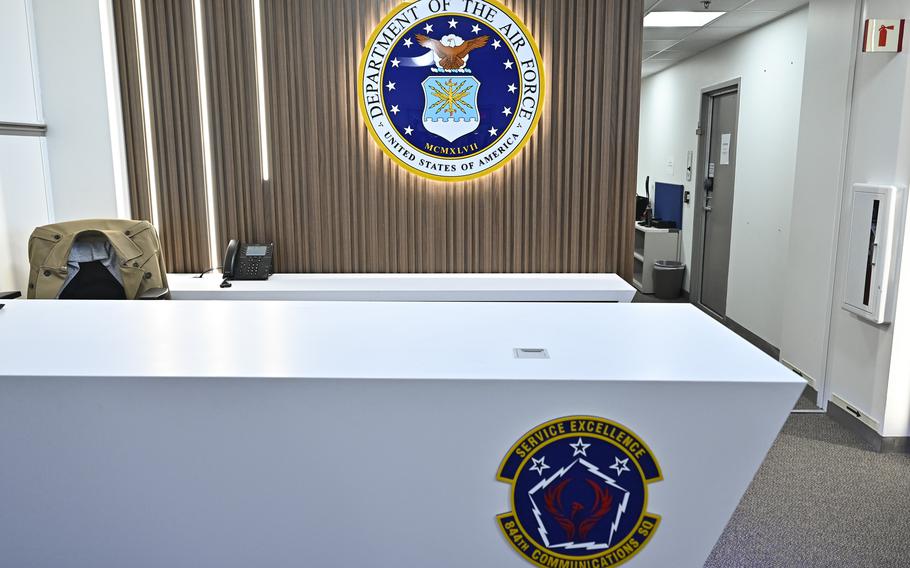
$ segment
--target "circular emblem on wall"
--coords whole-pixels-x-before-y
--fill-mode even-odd
[[[451,181],[473,179],[503,166],[518,153],[531,136],[540,118],[544,81],[541,57],[533,38],[517,16],[496,0],[418,0],[398,5],[374,30],[363,53],[358,78],[360,107],[370,133],[385,153],[406,169],[428,178]]]
[[[516,550],[534,564],[543,567],[557,566],[600,567],[616,566],[630,559],[648,544],[660,521],[660,517],[647,512],[648,484],[663,479],[659,466],[649,447],[628,428],[606,419],[590,416],[568,416],[542,424],[522,436],[511,448],[500,465],[497,479],[511,484],[511,511],[497,517],[504,535]]]

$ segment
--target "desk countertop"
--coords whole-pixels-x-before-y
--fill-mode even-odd
[[[636,290],[616,274],[275,274],[267,281],[233,281],[231,288],[220,288],[221,274],[208,274],[201,278],[188,274],[169,274],[168,279],[173,298],[183,300],[207,299],[274,300],[408,301],[546,301],[629,302]]]
[[[0,314],[0,377],[16,376],[325,378],[384,379],[600,380],[747,382],[797,382],[803,380],[689,304],[456,303],[155,301],[10,301]],[[514,359],[515,347],[548,349],[551,359]]]

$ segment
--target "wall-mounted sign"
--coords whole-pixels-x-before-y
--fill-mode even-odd
[[[720,160],[719,158],[720,165],[730,165],[730,152],[732,133],[722,133],[721,139]]]
[[[537,566],[615,566],[629,560],[649,543],[661,519],[648,511],[648,484],[663,479],[658,462],[646,444],[626,427],[606,419],[590,416],[569,416],[541,424],[521,437],[506,454],[499,468],[498,479],[511,484],[511,511],[497,516],[503,535],[520,554]]]
[[[370,133],[385,153],[408,170],[428,178],[451,181],[473,179],[503,166],[518,153],[533,133],[540,117],[544,91],[544,78],[540,55],[533,38],[517,16],[495,0],[418,0],[398,5],[379,25],[372,34],[363,53],[358,76],[360,107]]]
[[[864,30],[863,49],[864,52],[889,52],[894,53],[902,51],[902,45],[903,41],[905,20],[866,19]]]

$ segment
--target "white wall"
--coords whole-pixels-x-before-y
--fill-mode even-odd
[[[809,5],[805,69],[793,201],[791,214],[788,262],[784,275],[783,316],[780,347],[782,360],[797,368],[820,390],[824,372],[838,221],[843,177],[842,164],[846,150],[850,98],[852,94],[852,69],[856,58],[859,0],[815,0]]]
[[[27,239],[32,229],[49,221],[49,189],[47,185],[44,140],[39,137],[0,135],[0,290],[24,290],[28,280]],[[26,0],[0,0],[0,77],[4,77],[0,89],[0,121],[36,124],[43,122],[38,85],[36,80],[33,36],[31,32],[29,4]]]
[[[26,0],[0,0],[0,71],[4,80],[0,89],[0,122],[16,122],[35,123],[40,121],[37,91],[34,82],[33,70],[32,45],[28,20],[28,8]]]
[[[807,11],[803,8],[643,80],[639,158],[639,192],[643,193],[644,177],[650,175],[652,181],[663,181],[681,184],[694,196],[695,172],[691,182],[685,182],[686,153],[695,151],[697,164],[698,138],[695,133],[699,118],[702,89],[737,78],[741,80],[735,191],[727,306],[726,315],[773,345],[780,345],[783,285],[789,239],[789,229],[801,103],[807,22]],[[691,267],[693,214],[698,204],[693,200],[683,208],[683,260]],[[670,159],[673,163],[672,170],[666,165]]]
[[[115,161],[109,117],[109,102],[105,71],[101,12],[99,0],[32,0],[43,108],[48,127],[47,140],[55,219],[61,221],[83,218],[118,217],[119,174]]]
[[[848,224],[841,222],[828,354],[828,378],[830,392],[842,398],[877,422],[879,433],[885,436],[910,436],[910,302],[910,252],[904,239],[903,257],[894,322],[888,326],[876,326],[849,313],[840,308],[844,285],[843,280]],[[844,192],[854,183],[867,182],[907,186],[910,182],[910,59],[906,51],[901,54],[857,54]],[[910,4],[903,0],[865,0],[863,18],[910,18]],[[845,219],[846,200],[842,200],[841,219]],[[900,222],[906,227],[906,215]]]
[[[49,206],[45,181],[45,164],[41,138],[28,136],[0,136],[0,197],[3,203],[1,209],[5,211],[5,227],[0,241],[5,241],[4,245],[0,245],[0,255],[9,254],[0,267],[3,276],[0,280],[0,288],[25,292],[28,281],[29,265],[27,255],[28,238],[34,228],[49,223]]]
[[[9,240],[9,232],[3,196],[3,180],[0,176],[0,291],[19,289],[16,284],[11,246]]]

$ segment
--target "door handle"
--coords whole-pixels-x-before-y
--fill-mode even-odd
[[[703,207],[704,211],[709,212],[712,210],[710,202],[711,201],[714,187],[714,179],[711,177],[706,177],[703,183],[703,186],[705,198]]]

